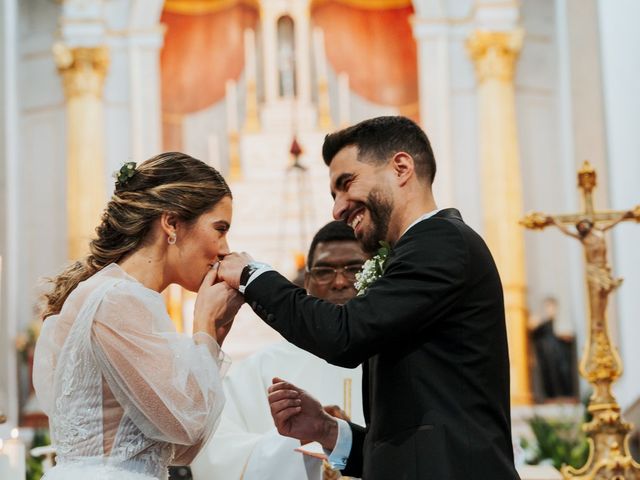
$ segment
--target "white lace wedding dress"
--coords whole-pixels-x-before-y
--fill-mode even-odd
[[[49,416],[52,441],[57,453],[57,465],[44,476],[45,480],[135,480],[168,479],[167,467],[171,464],[186,465],[191,462],[215,427],[224,403],[221,382],[223,355],[214,339],[205,333],[197,333],[192,337],[177,333],[167,313],[163,297],[130,277],[114,263],[81,283],[69,296],[60,313],[45,320],[36,348],[34,364],[34,384],[40,405]]]

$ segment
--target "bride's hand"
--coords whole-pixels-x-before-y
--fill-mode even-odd
[[[229,330],[236,314],[244,302],[244,297],[235,290],[223,282],[215,283],[217,278],[217,266],[209,271],[205,277],[198,292],[194,309],[194,332],[202,331],[207,333],[213,337],[221,345]]]

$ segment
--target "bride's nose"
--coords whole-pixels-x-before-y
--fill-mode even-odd
[[[222,258],[228,254],[230,253],[230,251],[227,240],[225,235],[220,241],[219,246],[218,257]]]

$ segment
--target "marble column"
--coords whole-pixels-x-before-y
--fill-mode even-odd
[[[468,51],[474,63],[477,78],[478,120],[483,208],[484,214],[484,236],[495,259],[501,276],[504,292],[511,366],[511,402],[516,405],[531,403],[527,348],[527,321],[524,240],[524,233],[518,222],[523,210],[523,201],[516,120],[514,76],[517,59],[523,43],[523,31],[519,29],[503,31],[476,30],[467,41]]]
[[[434,12],[424,6],[425,11],[421,16],[417,15],[412,21],[413,31],[417,46],[420,113],[420,122],[431,142],[438,166],[437,180],[434,184],[434,193],[439,205],[446,206],[455,205],[454,186],[452,127],[452,111],[451,60],[452,56],[450,20],[438,9]]]
[[[105,204],[106,194],[103,180],[105,172],[104,147],[104,116],[103,93],[104,82],[109,64],[109,53],[107,48],[103,46],[71,48],[59,42],[54,47],[54,55],[58,70],[62,78],[67,104],[67,192],[69,259],[77,259],[88,252],[88,240],[92,236]]]
[[[111,39],[109,46],[113,67],[109,74],[117,78],[127,78],[129,89],[113,89],[105,94],[105,103],[108,105],[106,115],[109,119],[109,109],[123,109],[129,112],[130,128],[126,124],[108,136],[107,141],[118,142],[118,138],[130,137],[130,152],[126,153],[112,149],[108,152],[107,165],[112,170],[119,168],[127,157],[141,161],[159,153],[162,149],[162,115],[160,103],[160,58],[159,53],[162,46],[165,30],[164,26],[157,24],[130,30],[122,33],[122,40]],[[117,55],[121,61],[116,65]],[[112,186],[111,178],[108,185]]]

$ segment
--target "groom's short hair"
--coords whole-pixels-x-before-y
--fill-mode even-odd
[[[399,152],[405,152],[413,157],[415,164],[415,170],[418,177],[432,184],[436,174],[436,163],[430,143],[426,134],[416,123],[406,117],[398,116],[383,116],[366,120],[342,130],[329,134],[325,138],[322,152],[325,163],[329,166],[337,153],[344,148],[352,145],[358,147],[358,161],[375,164],[383,164],[389,161],[392,156]]]
[[[353,229],[343,221],[332,221],[324,226],[317,232],[312,240],[307,257],[307,268],[312,268],[314,259],[315,251],[318,244],[322,242],[341,241],[357,241]]]

